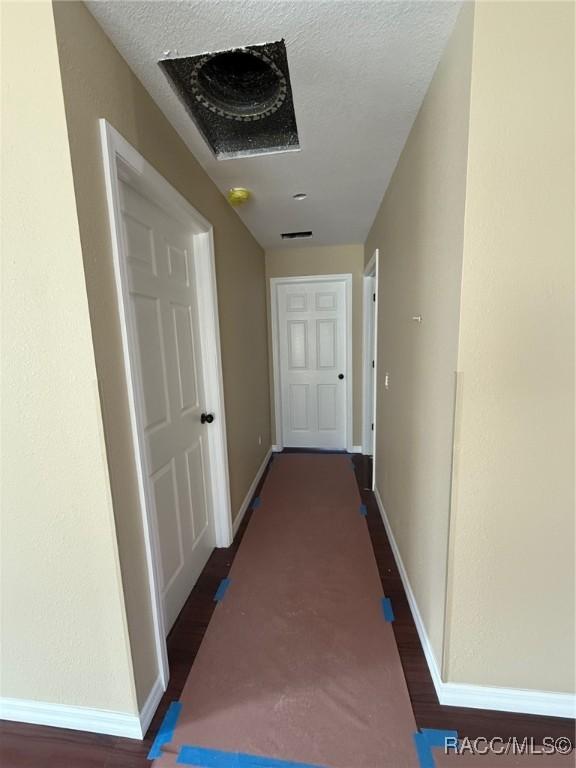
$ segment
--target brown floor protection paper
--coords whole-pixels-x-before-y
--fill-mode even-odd
[[[386,622],[381,609],[382,587],[366,523],[359,510],[361,503],[350,458],[345,455],[309,454],[282,454],[276,455],[229,574],[230,585],[215,610],[181,696],[182,708],[171,742],[163,748],[164,755],[152,764],[158,768],[174,767],[180,746],[189,745],[335,768],[419,768],[413,741],[416,726],[391,624]],[[448,760],[457,767],[465,762],[457,757]],[[533,765],[545,767],[540,759]]]

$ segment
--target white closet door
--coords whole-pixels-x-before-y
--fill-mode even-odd
[[[311,282],[279,283],[277,288],[282,415],[283,443],[285,447],[305,447],[342,450],[346,448],[347,383],[345,379],[347,368],[347,327],[346,286],[343,281],[325,282]]]
[[[121,182],[121,199],[131,314],[136,337],[136,348],[132,352],[139,381],[139,398],[142,405],[146,469],[149,497],[156,518],[157,542],[161,587],[166,633],[171,628],[214,547],[213,516],[210,495],[210,472],[207,436],[209,424],[200,422],[205,403],[199,337],[192,233],[181,224],[126,183]]]

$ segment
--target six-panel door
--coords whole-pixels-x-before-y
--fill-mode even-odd
[[[194,585],[214,546],[213,519],[209,488],[209,458],[207,440],[208,425],[201,424],[200,417],[205,405],[198,328],[198,316],[194,277],[193,235],[183,225],[123,181],[120,190],[131,315],[137,342],[131,353],[137,373],[144,434],[145,468],[149,500],[156,519],[156,549],[159,555],[160,582],[166,633],[170,629]]]
[[[346,449],[346,316],[346,287],[344,281],[324,282],[306,282],[284,283],[277,284],[280,383],[283,443],[287,447],[307,447],[327,449]]]

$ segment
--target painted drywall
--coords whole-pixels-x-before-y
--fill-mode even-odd
[[[52,8],[48,3],[2,3],[2,183],[3,187],[2,264],[2,430],[3,454],[2,511],[2,619],[1,692],[4,697],[135,713],[137,709],[123,599],[92,341]]]
[[[477,3],[475,18],[460,334],[458,400],[446,672],[450,681],[565,692],[574,690],[575,608],[574,531],[574,3],[522,3]]]
[[[438,664],[442,654],[451,468],[454,374],[457,363],[458,325],[462,253],[473,7],[467,5],[461,12],[405,146],[364,248],[366,261],[379,249],[379,296],[376,485],[385,508]],[[384,374],[389,373],[390,387],[384,390]],[[422,315],[422,323],[413,322],[412,316]]]
[[[351,273],[353,278],[352,295],[352,305],[353,382],[353,441],[355,445],[362,445],[362,283],[364,267],[364,251],[362,245],[341,245],[339,246],[317,246],[271,249],[266,251],[266,273],[268,308],[270,378],[271,388],[270,395],[272,414],[274,410],[274,395],[272,365],[270,303],[270,278],[312,275],[341,274]],[[272,415],[272,436],[275,443],[275,431],[274,416]]]
[[[54,7],[78,213],[86,279],[118,537],[139,704],[144,701],[157,674],[145,570],[144,547],[130,437],[127,405],[98,129],[98,118],[106,118],[176,189],[213,224],[214,230],[232,507],[237,512],[271,443],[264,268],[264,253],[251,236],[82,3],[56,2]]]

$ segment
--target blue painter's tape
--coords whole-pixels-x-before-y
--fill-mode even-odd
[[[367,508],[365,504],[361,502],[359,510],[361,515],[365,517],[367,516]]]
[[[202,766],[202,768],[322,768],[321,766],[281,760],[254,755],[210,749],[187,745],[180,748],[176,763],[178,765]]]
[[[162,757],[162,747],[171,742],[173,737],[174,730],[178,720],[182,707],[181,702],[172,702],[169,706],[152,746],[148,755],[148,760],[153,760]]]
[[[413,734],[413,738],[419,763],[419,768],[435,768],[435,763],[433,755],[424,735],[418,732]]]
[[[421,729],[421,731],[413,734],[413,738],[419,762],[419,768],[435,768],[436,765],[432,751],[432,748],[455,748],[458,739],[458,735],[456,731],[432,729]]]
[[[420,729],[425,738],[426,741],[430,747],[440,747],[444,748],[448,740],[448,745],[453,744],[458,739],[457,731],[433,729]]]
[[[231,582],[229,578],[222,579],[216,592],[214,598],[215,601],[221,601],[223,598]]]
[[[260,497],[258,495],[253,501],[251,505],[251,508],[254,509],[260,507],[262,502],[261,501]]]
[[[386,597],[383,597],[381,602],[382,608],[383,613],[386,621],[390,623],[394,621],[395,618],[390,598]]]

